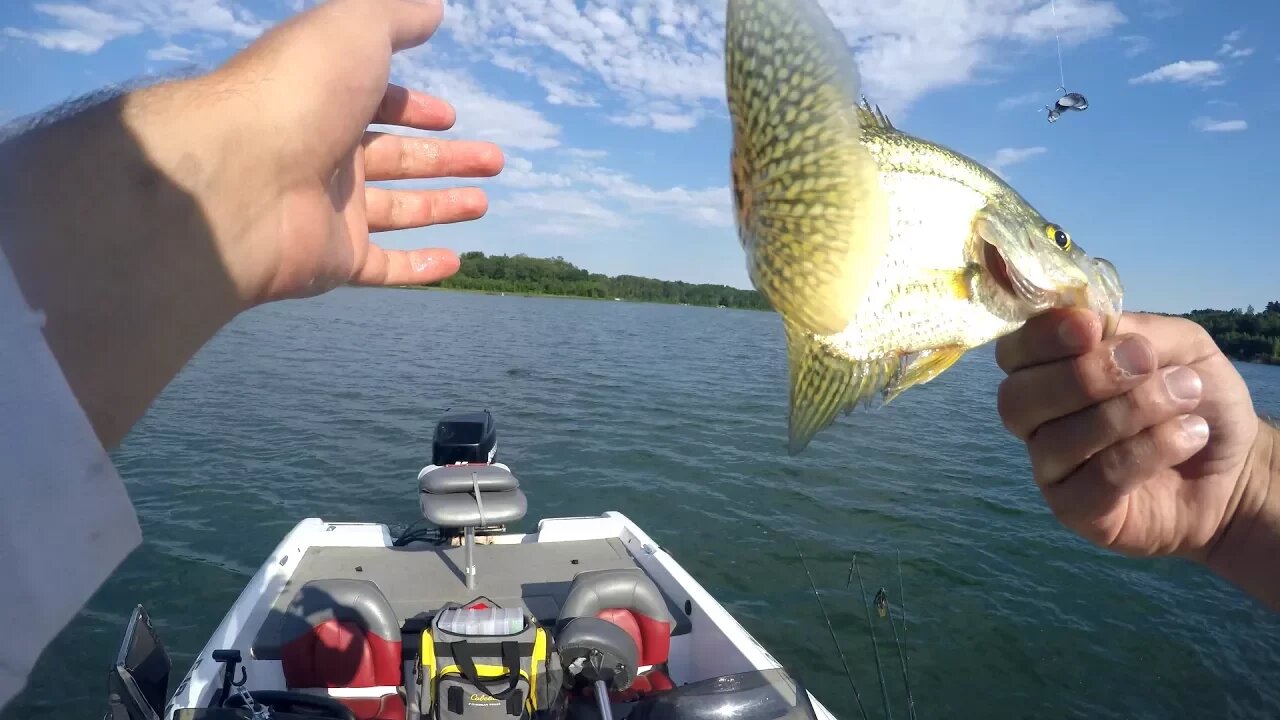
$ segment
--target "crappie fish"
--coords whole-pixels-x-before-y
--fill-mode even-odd
[[[1066,229],[1047,219],[996,174],[961,153],[902,132],[860,96],[858,70],[843,39],[815,0],[727,0],[725,50],[727,99],[732,128],[732,184],[737,227],[752,282],[783,319],[789,361],[789,452],[796,455],[840,414],[881,399],[885,404],[910,387],[931,381],[970,350],[1018,329],[1028,318],[1052,308],[1087,306],[1104,315],[1107,336],[1115,333],[1124,294],[1117,271],[1109,261],[1088,256]]]

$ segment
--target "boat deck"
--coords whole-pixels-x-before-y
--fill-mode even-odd
[[[575,574],[589,570],[638,567],[622,541],[616,538],[541,543],[475,544],[474,556],[477,569],[476,588],[467,589],[464,576],[465,548],[443,547],[424,543],[398,547],[310,546],[273,603],[253,642],[252,653],[257,660],[280,659],[280,639],[287,608],[297,590],[311,580],[323,578],[347,578],[373,581],[389,601],[405,631],[406,651],[417,644],[417,636],[437,610],[449,602],[463,603],[482,595],[505,607],[526,607],[544,626],[553,627]],[[687,615],[667,596],[667,604],[676,622],[675,635],[689,632],[690,624]]]

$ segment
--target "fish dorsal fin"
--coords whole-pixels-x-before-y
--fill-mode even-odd
[[[888,205],[879,182],[879,168],[860,140],[862,119],[856,109],[859,81],[856,67],[844,40],[814,0],[728,0],[725,37],[726,87],[733,134],[732,179],[737,226],[752,282],[778,313],[815,333],[833,334],[845,329],[863,300],[889,240]]]
[[[865,97],[862,97],[857,109],[860,125],[878,127],[887,130],[897,130],[881,110],[878,105],[872,106]]]

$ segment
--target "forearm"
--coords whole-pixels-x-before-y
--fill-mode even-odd
[[[156,396],[208,339],[243,307],[242,294],[229,279],[209,218],[208,199],[221,181],[213,132],[192,109],[201,101],[199,89],[189,80],[130,93],[0,144],[0,242],[29,305],[45,314],[45,337],[66,378],[105,447],[116,446]]]
[[[1245,470],[1243,482],[1235,500],[1235,509],[1223,533],[1213,546],[1205,562],[1210,569],[1276,610],[1280,611],[1280,430],[1259,419],[1259,433]]]

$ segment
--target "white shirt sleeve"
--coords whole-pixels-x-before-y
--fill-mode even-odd
[[[22,690],[38,656],[141,540],[140,526],[125,487],[63,375],[42,334],[43,314],[28,307],[4,253],[0,250],[0,618],[5,618],[0,637],[0,709]]]

